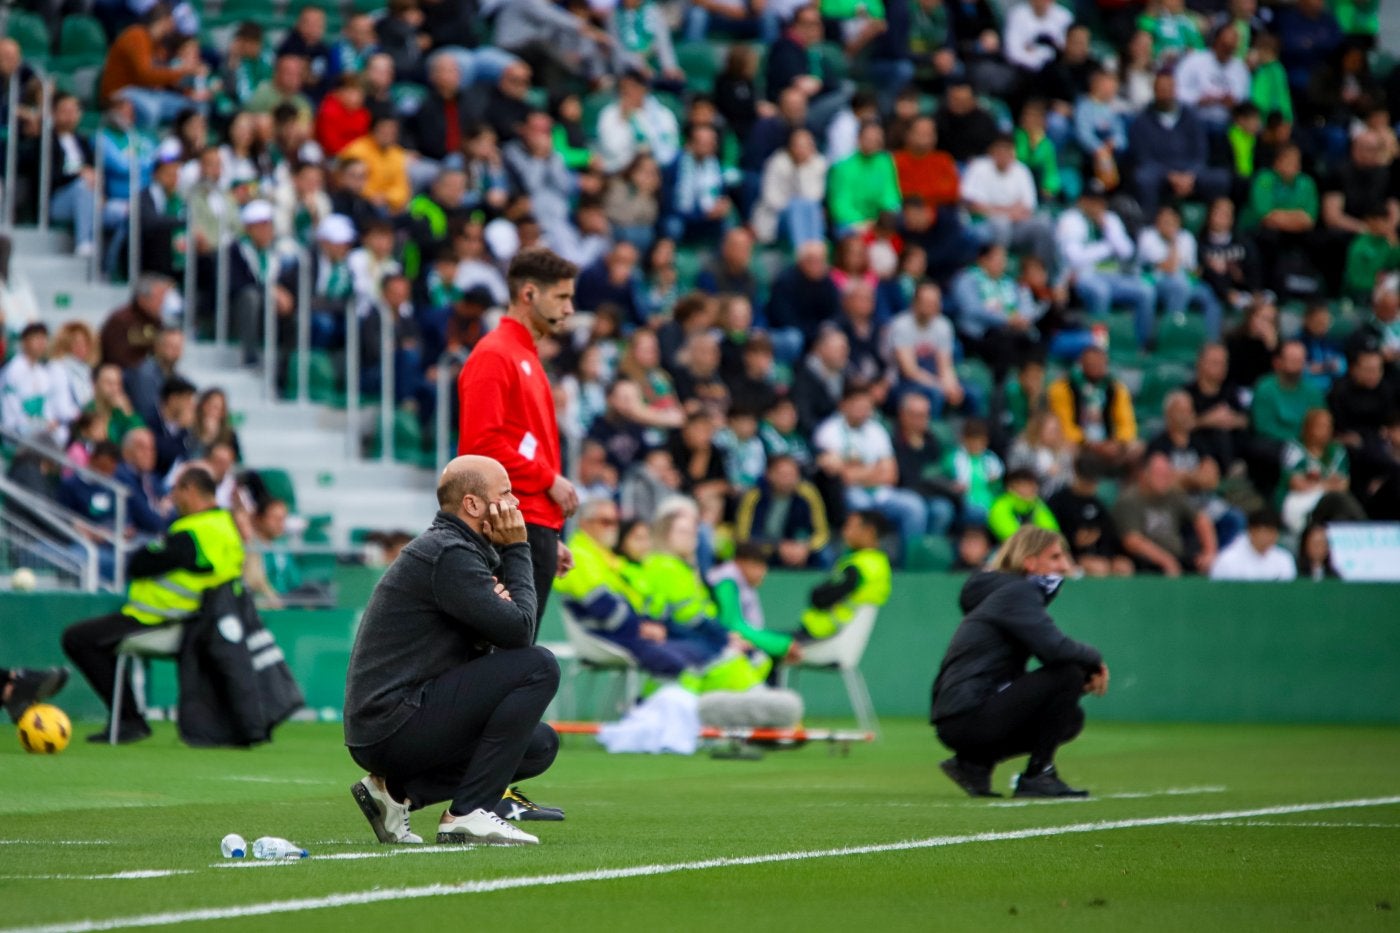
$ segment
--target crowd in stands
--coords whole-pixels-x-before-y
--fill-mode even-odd
[[[1326,573],[1326,522],[1400,517],[1400,149],[1395,130],[1400,71],[1377,42],[1379,0],[1013,0],[1002,8],[985,0],[397,0],[375,14],[294,4],[285,33],[254,18],[201,32],[199,5],[98,1],[111,42],[97,87],[98,127],[69,93],[54,100],[52,216],[73,221],[77,252],[91,255],[97,222],[108,229],[105,267],[135,279],[134,303],[40,374],[44,336],[27,330],[5,375],[4,426],[68,442],[134,478],[158,515],[158,481],[178,458],[172,424],[188,435],[186,455],[240,457],[235,438],[213,431],[227,400],[199,395],[178,373],[178,334],[158,327],[186,313],[205,334],[222,300],[247,363],[285,367],[306,314],[316,352],[343,360],[349,328],[358,329],[362,391],[386,390],[429,426],[448,355],[468,353],[507,301],[503,268],[518,251],[542,244],[581,266],[571,335],[543,346],[580,490],[620,504],[622,520],[650,523],[666,498],[683,493],[699,503],[701,566],[735,542],[757,545],[775,568],[830,567],[846,513],[874,509],[892,526],[885,546],[906,566],[973,564],[1025,522],[1063,529],[1086,573],[1262,574],[1281,530],[1305,576]],[[139,196],[142,269],[124,270],[126,210]],[[0,83],[32,78],[16,45],[0,40]],[[180,309],[165,280],[197,266],[196,306]],[[28,403],[59,372],[76,388],[39,414]],[[266,295],[274,301],[278,360],[261,360]],[[393,327],[394,385],[381,387],[381,327]],[[83,364],[105,364],[85,388]],[[228,293],[213,295],[223,260]],[[128,191],[133,158],[142,188]]]

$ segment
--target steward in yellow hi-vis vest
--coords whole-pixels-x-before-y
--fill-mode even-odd
[[[857,608],[863,605],[881,606],[888,601],[891,592],[892,576],[888,555],[878,547],[880,540],[889,528],[888,522],[879,512],[860,511],[849,514],[841,533],[848,550],[836,564],[830,577],[810,592],[810,606],[801,616],[802,630],[798,634],[799,639],[809,641],[831,638],[855,617]]]
[[[181,472],[170,494],[180,515],[162,539],[133,554],[128,565],[129,586],[126,603],[119,612],[74,624],[63,632],[62,648],[104,702],[110,703],[114,687],[117,646],[127,637],[163,623],[178,622],[199,612],[205,592],[242,577],[244,554],[241,538],[230,514],[216,505],[214,477],[203,467],[191,466]],[[127,686],[117,740],[127,742],[145,738],[150,732]],[[108,732],[99,733],[104,742]]]

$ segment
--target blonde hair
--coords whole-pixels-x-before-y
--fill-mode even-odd
[[[1026,560],[1039,554],[1057,544],[1068,554],[1070,550],[1066,540],[1060,533],[1031,525],[1025,525],[1020,528],[1000,546],[988,563],[988,569],[997,571],[1020,574],[1025,573],[1024,566]]]
[[[97,336],[94,331],[87,323],[80,321],[68,321],[60,327],[56,336],[52,356],[56,359],[68,355],[71,351],[76,338],[81,336],[86,338],[88,346],[87,357],[81,360],[90,367],[96,365],[99,357],[99,348]]]

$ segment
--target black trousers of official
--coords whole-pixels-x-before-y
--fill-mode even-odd
[[[558,567],[558,555],[559,531],[543,526],[534,524],[526,524],[527,540],[530,548],[537,605],[534,640],[538,639],[539,625],[544,613]]]
[[[1079,704],[1084,692],[1086,673],[1078,664],[1064,664],[1040,668],[1015,680],[1003,690],[990,696],[976,709],[941,720],[936,724],[937,737],[962,760],[973,764],[990,767],[1004,760],[1026,754],[1041,767],[1052,764],[1056,749],[1076,737],[1082,730],[1085,717]]]
[[[398,800],[408,797],[414,810],[450,799],[452,812],[463,816],[478,808],[493,809],[511,783],[541,774],[551,766],[558,751],[558,736],[541,718],[557,690],[560,674],[556,659],[546,648],[534,647],[497,651],[452,669],[421,686],[418,711],[390,737],[374,745],[349,749],[355,761],[370,772],[384,777],[389,791]]]
[[[110,707],[115,681],[117,646],[128,636],[152,630],[157,626],[146,625],[124,614],[117,612],[76,623],[65,629],[61,637],[62,650],[83,675],[102,702]],[[137,706],[128,678],[123,690],[121,726],[141,727],[146,724]]]

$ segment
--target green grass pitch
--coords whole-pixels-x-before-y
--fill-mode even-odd
[[[164,724],[147,743],[114,749],[78,743],[56,758],[25,755],[16,740],[0,741],[0,929],[107,929],[160,925],[217,930],[404,931],[449,929],[586,931],[765,930],[979,930],[1400,930],[1400,731],[1395,728],[1101,724],[1091,721],[1083,737],[1061,754],[1061,773],[1096,793],[1086,802],[972,801],[935,770],[942,753],[925,724],[888,721],[882,741],[841,756],[818,744],[749,761],[607,755],[588,738],[568,738],[554,769],[526,787],[536,799],[568,809],[564,824],[535,824],[543,845],[527,849],[425,847],[421,852],[377,846],[347,790],[359,773],[341,747],[338,725],[288,724],[271,745],[247,752],[186,750]],[[286,836],[310,848],[312,858],[297,863],[225,868],[217,846],[227,832]],[[439,809],[416,813],[415,829],[431,840]],[[1017,763],[1007,763],[995,778],[1003,790]]]

